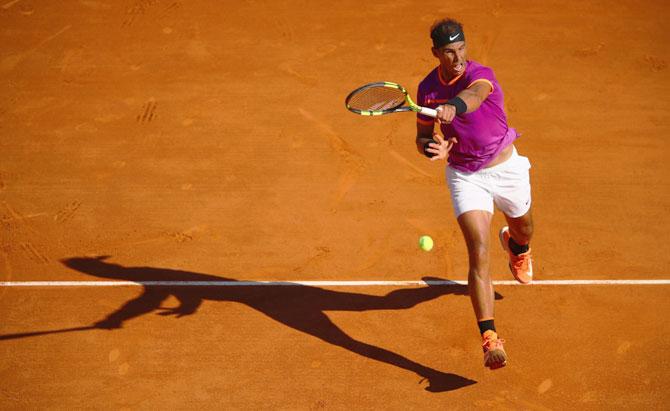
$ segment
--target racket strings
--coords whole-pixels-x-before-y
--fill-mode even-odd
[[[352,95],[348,103],[351,108],[363,111],[380,111],[393,109],[399,107],[405,102],[405,93],[399,89],[381,86],[377,86],[364,89]]]

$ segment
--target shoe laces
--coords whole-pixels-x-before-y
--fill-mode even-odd
[[[530,252],[528,252],[518,255],[513,255],[512,253],[512,260],[511,262],[514,269],[516,272],[523,270],[525,271],[527,269],[531,259]]]
[[[496,334],[491,334],[493,335],[487,335],[484,339],[482,346],[484,353],[485,353],[492,350],[497,348],[502,345],[505,341],[506,340],[498,338]]]

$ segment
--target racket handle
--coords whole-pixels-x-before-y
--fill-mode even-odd
[[[437,116],[437,111],[433,109],[425,107],[420,107],[419,113],[434,118],[438,117]]]

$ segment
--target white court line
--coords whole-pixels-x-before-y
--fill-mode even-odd
[[[356,287],[367,286],[421,286],[430,285],[437,286],[460,285],[467,285],[467,281],[457,280],[430,280],[426,281],[136,281],[18,281],[0,282],[0,287],[126,287],[149,286],[192,287],[227,287],[250,286],[350,286]],[[670,279],[642,280],[538,280],[528,285],[524,285],[514,281],[493,281],[494,285],[514,286],[554,286],[587,285],[670,285]]]

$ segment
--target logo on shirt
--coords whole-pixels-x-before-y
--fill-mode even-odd
[[[426,97],[424,105],[439,104],[443,104],[447,102],[447,99],[439,99],[427,98]]]

